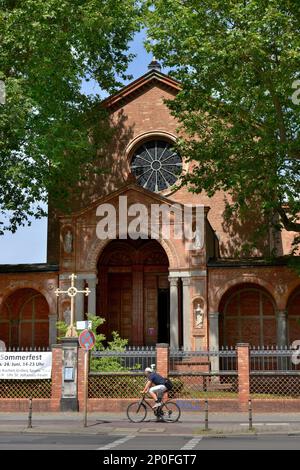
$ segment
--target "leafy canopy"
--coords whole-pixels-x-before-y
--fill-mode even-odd
[[[189,185],[190,189],[198,193],[204,190],[211,196],[218,190],[225,190],[229,196],[228,212],[231,217],[243,217],[250,206],[265,222],[265,231],[271,221],[278,228],[300,233],[299,213],[300,209],[300,150],[299,146],[300,114],[300,4],[298,0],[156,0],[144,2],[148,8],[147,23],[149,34],[148,47],[182,84],[182,90],[173,101],[168,103],[172,113],[180,122],[183,137],[179,142],[180,151],[188,160],[196,162],[193,170],[183,178],[183,184]]]
[[[2,217],[0,231],[6,228],[14,231],[31,216],[41,217],[44,213],[41,203],[46,202],[48,193],[57,207],[66,206],[66,199],[79,180],[85,177],[90,166],[101,153],[101,148],[110,137],[104,110],[94,104],[99,103],[99,96],[87,97],[82,90],[82,80],[94,79],[102,90],[112,92],[121,84],[117,81],[126,79],[126,69],[132,57],[128,52],[128,44],[139,27],[139,12],[133,0],[0,0],[0,78],[6,85],[6,103],[0,105],[0,212],[8,211],[8,217]]]

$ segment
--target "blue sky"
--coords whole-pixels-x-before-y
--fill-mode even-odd
[[[47,232],[47,218],[40,220],[32,220],[32,225],[29,227],[21,227],[15,234],[7,233],[0,237],[0,264],[35,263],[41,263],[46,262]],[[128,72],[135,79],[147,72],[147,67],[153,57],[144,50],[143,43],[145,36],[145,32],[143,31],[136,35],[131,44],[131,50],[136,56],[128,68]],[[88,94],[99,93],[99,89],[96,84],[92,82],[88,82],[83,84],[83,90]]]

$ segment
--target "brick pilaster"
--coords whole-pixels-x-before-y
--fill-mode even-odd
[[[248,403],[250,396],[250,359],[249,344],[245,343],[238,343],[237,346],[238,371],[238,385],[239,403],[239,407],[241,411],[248,411]]]
[[[156,371],[161,375],[164,377],[168,377],[169,371],[169,345],[166,343],[160,343],[156,345]]]
[[[58,410],[62,392],[62,349],[61,345],[52,345],[52,363],[51,386],[51,408],[54,412]]]

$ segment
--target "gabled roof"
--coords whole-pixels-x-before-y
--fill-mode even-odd
[[[92,210],[94,210],[101,204],[107,203],[112,200],[115,199],[131,190],[141,195],[151,199],[156,202],[160,204],[166,204],[170,206],[175,204],[181,206],[185,205],[181,203],[168,198],[162,195],[148,190],[142,187],[131,181],[124,183],[120,188],[104,196],[98,198],[94,201],[87,207],[73,213],[72,217],[78,218],[82,216]],[[207,206],[203,206],[206,214],[210,208]],[[59,219],[63,219],[67,216],[63,215]],[[136,202],[139,202],[138,197]]]
[[[116,93],[103,100],[102,105],[107,108],[111,108],[124,102],[128,101],[138,94],[144,89],[152,87],[155,84],[160,84],[163,88],[171,90],[176,93],[181,90],[181,86],[179,82],[167,75],[157,70],[151,70],[139,78],[129,84]]]

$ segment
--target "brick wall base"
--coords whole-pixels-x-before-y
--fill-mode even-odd
[[[0,399],[0,412],[28,412],[29,408],[29,400],[25,398],[23,399]],[[33,399],[33,412],[56,412],[60,411],[60,403],[58,400],[44,399]]]
[[[280,400],[252,399],[253,413],[274,412],[300,412],[300,399],[284,399]],[[89,399],[88,404],[88,412],[105,412],[126,413],[128,405],[134,401],[133,399]],[[209,399],[209,412],[218,412],[223,413],[241,411],[239,407],[239,401],[236,399]],[[0,412],[28,412],[29,399],[0,399]],[[60,412],[60,402],[56,400],[46,399],[33,399],[33,412]],[[204,400],[190,399],[179,399],[175,401],[182,407],[182,413],[198,413],[202,414],[204,411]],[[82,405],[79,411],[83,411]],[[245,408],[243,411],[247,411]]]

